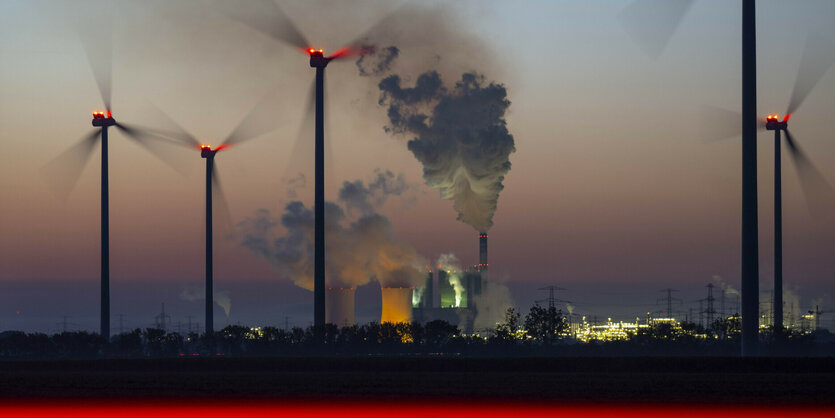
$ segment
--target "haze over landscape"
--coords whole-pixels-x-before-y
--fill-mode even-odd
[[[378,174],[389,171],[401,181],[399,192],[373,201],[372,211],[389,219],[393,236],[415,250],[415,257],[433,265],[442,254],[454,253],[465,266],[478,263],[476,235],[483,222],[460,223],[453,200],[443,200],[424,180],[424,167],[407,144],[413,133],[393,134],[391,115],[378,84],[389,74],[400,74],[402,87],[413,87],[420,75],[435,69],[449,90],[469,71],[507,90],[506,126],[515,143],[490,230],[490,279],[507,285],[515,305],[524,310],[548,295],[536,289],[555,284],[581,315],[627,319],[662,309],[660,288],[679,288],[683,312],[705,297],[707,283],[740,288],[740,139],[706,142],[702,105],[740,108],[739,7],[734,1],[697,1],[660,58],[652,59],[627,36],[618,18],[628,1],[421,2],[412,9],[413,26],[399,25],[391,43],[400,49],[388,72],[361,76],[353,59],[330,64],[327,81],[327,200],[342,203],[349,221],[358,217],[338,194],[346,181],[370,185]],[[312,72],[306,56],[207,7],[195,9],[178,1],[121,2],[114,22],[113,113],[138,124],[166,127],[155,106],[199,138],[217,144],[264,96],[276,129],[217,157],[233,222],[215,230],[216,323],[266,324],[307,326],[312,319],[312,293],[293,284],[294,277],[242,243],[246,222],[268,212],[268,219],[278,219],[293,199],[312,206],[313,140],[301,130]],[[0,330],[55,331],[65,315],[76,329],[95,330],[98,321],[99,171],[96,152],[67,200],[56,197],[42,173],[44,166],[89,130],[90,111],[102,107],[76,28],[97,2],[1,1],[0,8],[0,137],[5,148],[0,180]],[[162,147],[176,171],[115,132],[110,140],[111,280],[114,330],[124,313],[127,327],[147,327],[163,303],[176,322],[201,316],[203,276],[203,162],[196,151]],[[787,2],[758,1],[758,112],[764,115],[785,110],[808,33],[813,32],[835,45],[835,4],[827,0]],[[799,310],[830,310],[835,292],[835,216],[814,219],[809,213],[793,165],[785,158],[783,172],[784,288]],[[368,0],[356,3],[316,0],[281,4],[317,46],[333,51],[391,12],[396,21],[399,3]],[[792,131],[827,180],[835,183],[835,143],[832,139],[835,71],[828,71],[792,121]],[[772,279],[772,135],[762,132],[759,152],[760,268],[761,303],[767,301]],[[364,322],[379,316],[374,284],[358,290],[357,319]],[[428,27],[435,29],[415,43],[410,35]],[[833,329],[831,314],[821,324]]]

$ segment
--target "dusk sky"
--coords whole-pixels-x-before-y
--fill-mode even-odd
[[[397,45],[401,53],[390,69],[410,88],[419,74],[435,69],[450,89],[465,71],[474,71],[507,88],[507,127],[516,142],[490,233],[490,279],[507,285],[515,303],[523,311],[548,294],[536,289],[549,284],[567,288],[557,296],[572,301],[578,314],[627,320],[659,308],[660,289],[672,287],[686,303],[705,297],[708,282],[740,288],[741,138],[705,142],[711,121],[701,117],[704,105],[740,110],[740,9],[738,1],[697,0],[659,58],[650,57],[631,39],[618,18],[630,1],[412,1],[408,7],[422,19],[404,22],[382,46]],[[0,329],[52,330],[65,314],[78,328],[94,330],[97,324],[99,263],[99,147],[66,201],[55,194],[41,171],[49,162],[91,130],[90,114],[103,106],[76,28],[102,21],[99,4],[113,6],[113,114],[117,120],[151,127],[170,127],[154,106],[206,143],[218,144],[265,95],[275,130],[218,154],[217,162],[234,224],[265,209],[277,218],[292,199],[290,179],[305,173],[308,187],[297,189],[299,201],[312,205],[313,131],[298,141],[313,73],[304,54],[215,11],[207,1],[104,2],[0,0],[0,216]],[[133,326],[148,326],[164,301],[175,322],[202,315],[200,302],[184,300],[183,294],[203,286],[204,161],[197,150],[159,148],[179,170],[175,170],[113,130],[110,141],[111,278],[113,327],[124,312]],[[465,265],[478,262],[477,230],[457,220],[452,203],[424,184],[421,165],[405,145],[411,136],[386,133],[386,107],[379,105],[381,76],[360,77],[352,59],[330,64],[326,75],[327,199],[334,200],[343,181],[370,180],[377,169],[403,175],[410,188],[402,195],[389,198],[378,212],[391,220],[398,239],[411,245],[431,265],[441,254],[454,253]],[[807,37],[813,32],[835,48],[835,2],[828,0],[758,1],[758,114],[785,112]],[[232,298],[231,322],[283,325],[286,315],[297,325],[307,325],[312,317],[312,293],[297,287],[240,243],[240,230],[219,223],[215,235],[215,289]],[[810,216],[794,166],[783,148],[784,289],[799,297],[799,309],[831,310],[835,294],[835,209],[828,219]],[[397,23],[400,1],[278,1],[314,45],[333,52],[392,12]],[[791,120],[791,132],[830,183],[835,182],[835,70],[829,70]],[[765,301],[773,279],[773,133],[759,135],[760,287]],[[373,317],[373,307],[359,308],[358,317]],[[821,324],[832,329],[831,314]],[[698,302],[678,306],[684,312]]]

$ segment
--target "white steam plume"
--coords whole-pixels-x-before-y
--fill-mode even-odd
[[[509,289],[505,284],[494,281],[489,282],[482,282],[481,294],[475,295],[472,302],[476,308],[477,312],[473,322],[474,329],[495,328],[496,324],[504,320],[507,309],[514,306],[514,301]]]
[[[720,275],[714,275],[712,278],[718,285],[723,292],[727,295],[740,295],[739,291],[732,286],[725,282]]]
[[[453,288],[455,295],[455,307],[459,307],[461,304],[463,296],[466,290],[461,281],[462,275],[463,273],[459,261],[455,255],[451,253],[447,254],[442,254],[439,258],[437,264],[443,270],[447,272],[447,280]]]

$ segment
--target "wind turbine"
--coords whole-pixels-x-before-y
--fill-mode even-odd
[[[788,129],[788,123],[811,91],[835,61],[835,48],[814,48],[817,38],[810,36],[806,44],[788,109],[782,122],[777,114],[767,115],[765,128],[775,133],[774,168],[774,303],[773,324],[775,333],[781,333],[783,329],[782,252],[782,222],[781,131],[785,132],[785,138],[799,175],[802,187],[813,216],[823,215],[821,206],[816,204],[815,193],[824,193],[831,210],[835,192],[802,150]]]
[[[290,19],[273,0],[255,0],[242,5],[220,0],[215,3],[222,13],[245,24],[253,29],[264,33],[309,55],[309,66],[316,69],[315,86],[315,114],[314,203],[314,326],[319,327],[325,325],[325,263],[324,188],[325,179],[324,172],[325,157],[324,148],[324,79],[325,69],[330,62],[336,59],[361,55],[372,52],[373,49],[360,47],[359,41],[365,38],[365,35],[361,36],[347,46],[337,50],[329,56],[325,55],[324,49],[311,47],[307,39]]]
[[[741,356],[758,356],[759,302],[757,178],[757,145],[756,141],[758,121],[756,109],[756,23],[755,0],[741,0],[742,12],[742,180],[742,261],[741,265],[742,287],[742,335]],[[622,21],[633,36],[644,45],[650,54],[657,57],[664,49],[692,4],[694,0],[634,0],[621,14]]]
[[[215,165],[216,154],[243,142],[253,139],[273,130],[276,126],[275,118],[268,117],[265,102],[271,96],[267,94],[250,111],[232,131],[222,140],[220,145],[213,148],[210,144],[200,141],[162,112],[159,112],[166,117],[170,125],[174,127],[175,131],[158,131],[169,140],[179,145],[194,149],[199,149],[201,157],[206,160],[205,188],[206,192],[205,211],[206,216],[205,223],[206,242],[205,247],[205,332],[208,337],[213,333],[213,310],[214,306],[213,293],[213,205],[216,197],[221,210],[221,215],[229,224],[229,209],[221,184],[219,173]]]
[[[44,173],[62,197],[68,196],[76,183],[97,142],[101,141],[101,213],[100,320],[100,335],[108,342],[110,337],[110,289],[109,236],[109,163],[108,159],[109,147],[109,128],[114,127],[127,137],[170,164],[165,155],[159,154],[148,140],[150,139],[167,141],[152,130],[119,122],[113,117],[111,104],[112,98],[112,37],[108,23],[100,33],[94,34],[82,31],[81,39],[99,91],[105,110],[92,111],[92,125],[96,128],[75,145],[57,157],[44,167]]]
[[[783,298],[782,285],[783,264],[782,259],[782,156],[781,132],[785,132],[785,140],[796,167],[801,184],[811,215],[817,218],[827,215],[835,206],[835,192],[796,141],[788,129],[788,122],[835,61],[835,47],[825,42],[818,36],[810,35],[806,42],[789,104],[783,119],[777,114],[767,114],[764,123],[760,121],[759,130],[774,131],[774,302],[773,323],[776,333],[783,330],[782,302]],[[740,113],[719,109],[709,109],[706,126],[718,130],[715,139],[729,138],[739,134],[738,129],[730,126],[733,120],[740,120]]]

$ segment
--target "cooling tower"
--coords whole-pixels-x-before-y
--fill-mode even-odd
[[[433,271],[428,271],[426,279],[422,297],[420,307],[425,308],[432,308],[434,305],[434,300]]]
[[[407,322],[412,322],[412,296],[413,288],[409,287],[381,287],[382,299],[382,311],[380,323],[390,322],[394,323]]]
[[[334,324],[340,327],[355,325],[355,288],[339,288],[333,287],[327,289],[326,296],[326,323]]]
[[[479,270],[482,274],[481,275],[482,280],[486,281],[488,272],[488,235],[485,233],[479,233]]]

